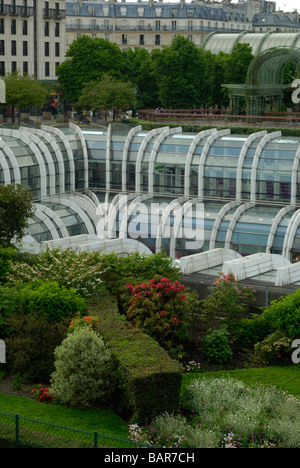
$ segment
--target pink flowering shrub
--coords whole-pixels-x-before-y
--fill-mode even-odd
[[[255,291],[238,283],[238,282],[235,278],[234,274],[230,273],[226,275],[220,272],[220,276],[215,279],[211,289],[211,293],[202,303],[203,308],[202,312],[204,320],[211,323],[218,317],[223,317],[227,325],[240,319],[251,303],[253,303],[255,299],[254,294]]]
[[[196,299],[192,293],[187,293],[183,284],[179,281],[172,282],[167,278],[162,278],[157,276],[148,282],[140,284],[135,287],[129,284],[127,286],[132,295],[130,305],[127,312],[127,317],[130,322],[141,329],[155,340],[168,351],[171,356],[177,359],[183,358],[183,351],[184,343],[189,339],[188,328],[193,308],[196,304]]]

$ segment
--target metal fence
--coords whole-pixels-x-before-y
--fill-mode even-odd
[[[0,448],[108,448],[133,449],[147,446],[128,440],[116,438],[94,432],[89,432],[53,424],[19,416],[18,414],[13,415],[0,412]]]

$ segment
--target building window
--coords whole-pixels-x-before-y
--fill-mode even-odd
[[[16,21],[17,20],[13,19],[11,21],[11,34],[16,34]]]
[[[28,24],[27,20],[24,20],[22,23],[22,31],[23,35],[28,35]]]
[[[60,62],[56,62],[55,65],[55,71],[56,77],[58,74],[58,70],[57,70],[60,65]]]
[[[23,62],[23,74],[28,74],[28,62]]]
[[[160,35],[155,35],[155,45],[160,45],[160,41],[161,43],[160,39]]]
[[[49,62],[45,62],[45,76],[48,77],[50,76],[50,66]]]
[[[49,22],[45,22],[44,27],[44,33],[47,38],[49,35]]]
[[[60,23],[55,23],[55,37],[59,37],[60,35]]]
[[[17,44],[15,40],[11,41],[11,54],[12,56],[16,56],[17,54]]]
[[[5,33],[4,20],[2,17],[0,20],[0,34],[4,34]]]
[[[55,43],[55,56],[58,57],[60,56],[60,43]]]
[[[28,43],[27,41],[23,41],[23,56],[27,56],[28,54]]]
[[[172,30],[176,30],[177,26],[175,19],[173,22],[172,20]]]
[[[122,45],[127,45],[127,35],[126,34],[122,34]]]
[[[156,30],[160,30],[160,28],[161,24],[159,20],[158,19],[155,23],[155,28]]]
[[[5,63],[4,61],[0,61],[0,75],[5,75]]]
[[[144,35],[140,35],[139,38],[139,45],[144,45]]]
[[[50,51],[49,42],[45,42],[45,56],[48,57],[49,57],[50,53]]]
[[[15,73],[17,70],[17,62],[13,61],[12,64],[12,68],[11,69],[12,73]]]
[[[0,40],[0,55],[5,55],[5,42],[4,40]]]

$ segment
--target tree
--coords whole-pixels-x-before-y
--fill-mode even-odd
[[[225,62],[225,83],[232,84],[245,84],[248,70],[250,64],[254,58],[252,54],[252,47],[248,44],[244,44],[237,44],[234,48],[230,55],[229,53],[227,60]]]
[[[12,106],[13,110],[12,114],[13,116],[13,123],[14,121],[14,110],[16,107],[19,111],[19,123],[20,121],[21,111],[24,107],[28,107],[41,106],[46,102],[47,98],[47,91],[39,81],[32,76],[26,75],[22,75],[18,72],[13,72],[15,73],[5,75],[4,79],[6,86],[6,103],[8,106]]]
[[[120,79],[122,76],[122,72],[125,68],[126,57],[116,43],[111,43],[108,39],[94,38],[85,35],[72,42],[66,54],[67,60],[60,65],[57,69],[59,82],[62,86],[67,100],[74,103],[78,102],[82,90],[87,84],[100,78],[105,74],[109,73]]]
[[[204,51],[198,47],[187,38],[178,35],[172,42],[171,46],[163,48],[163,50],[154,50],[152,54],[153,72],[156,79],[159,91],[159,96],[164,107],[169,108],[189,108],[198,106],[202,104],[206,101],[206,83],[207,77]]]
[[[26,233],[26,229],[28,226],[28,220],[34,213],[34,208],[32,202],[32,196],[26,187],[25,189],[20,185],[12,186],[14,185],[0,185],[0,244],[5,247],[13,246],[15,242],[20,242],[22,238]]]
[[[97,109],[102,108],[107,111],[110,109],[114,109],[114,111],[129,109],[134,106],[135,98],[134,88],[131,83],[120,81],[118,81],[110,75],[105,75],[99,80],[91,82],[82,90],[81,95],[77,104],[79,107]],[[116,113],[114,112],[114,118]]]

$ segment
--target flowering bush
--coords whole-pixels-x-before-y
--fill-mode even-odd
[[[74,318],[72,319],[70,323],[69,330],[71,332],[80,327],[86,327],[89,331],[93,329],[95,329],[96,324],[97,326],[98,321],[97,317],[86,316],[82,317],[80,314],[76,314]]]
[[[83,252],[75,253],[71,248],[62,250],[58,249],[48,250],[37,255],[33,266],[27,263],[17,262],[10,262],[10,273],[7,277],[7,281],[16,281],[29,282],[37,280],[48,281],[55,281],[61,286],[68,288],[74,288],[84,297],[91,295],[99,286],[101,282],[102,265],[100,261],[100,256],[99,252]]]
[[[229,324],[238,320],[248,307],[255,299],[254,294],[255,291],[245,286],[240,285],[235,278],[234,274],[230,273],[227,275],[220,273],[220,275],[213,283],[211,290],[211,294],[202,302],[203,308],[203,319],[208,322],[212,322],[219,317],[224,317],[225,323]]]
[[[185,286],[179,281],[172,282],[167,278],[162,278],[157,276],[148,282],[140,284],[135,287],[129,284],[127,286],[132,294],[132,299],[127,314],[129,321],[139,327],[158,342],[162,346],[175,358],[183,358],[183,345],[188,339],[188,326],[190,322],[192,306],[192,294],[185,292]]]
[[[53,400],[53,396],[49,394],[49,388],[47,387],[45,387],[40,384],[38,389],[33,389],[31,393],[32,393],[34,398],[39,401],[42,402],[52,402]]]

